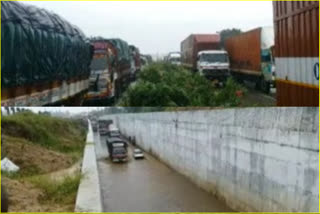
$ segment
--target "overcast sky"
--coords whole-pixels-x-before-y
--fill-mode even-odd
[[[264,1],[223,1],[219,2],[213,1],[202,1],[193,2],[179,1],[175,2],[169,1],[149,1],[138,1],[136,2],[130,1],[52,1],[27,1],[26,4],[33,4],[57,13],[82,29],[87,36],[102,36],[108,38],[121,38],[139,47],[142,53],[155,54],[157,53],[164,54],[171,51],[179,51],[180,47],[180,42],[192,33],[214,33],[223,29],[230,28],[239,28],[243,30],[247,30],[262,26],[271,26],[273,22],[272,2]]]

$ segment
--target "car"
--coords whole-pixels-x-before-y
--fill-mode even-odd
[[[138,149],[134,149],[134,154],[133,152],[134,159],[144,159],[144,155],[142,151],[143,150]]]

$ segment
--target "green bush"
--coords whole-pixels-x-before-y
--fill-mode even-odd
[[[231,79],[228,80],[225,87],[221,89],[216,88],[213,83],[196,73],[193,73],[180,66],[162,63],[155,63],[145,68],[140,74],[137,83],[129,88],[125,93],[118,104],[121,106],[155,106],[175,107],[184,106],[239,106],[240,98],[236,96],[236,91],[240,90],[245,91],[241,86]]]

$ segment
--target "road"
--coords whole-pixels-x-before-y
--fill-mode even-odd
[[[224,203],[218,200],[212,195],[201,189],[191,182],[186,178],[173,170],[154,158],[150,155],[145,153],[146,158],[143,160],[134,160],[132,157],[132,147],[129,148],[129,156],[130,158],[128,163],[112,163],[108,160],[107,149],[105,142],[105,137],[101,137],[95,133],[95,139],[99,176],[103,201],[103,211],[106,212],[233,212]]]
[[[257,106],[269,107],[276,106],[276,88],[271,88],[271,90],[269,94],[266,94],[256,89],[255,90],[255,85],[254,83],[245,81],[243,85],[248,89],[246,90],[248,90],[246,94],[241,102],[241,106],[243,107],[250,106],[248,107]]]

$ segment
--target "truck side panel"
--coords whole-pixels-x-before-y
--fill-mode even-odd
[[[275,34],[275,47],[277,86],[277,106],[319,106],[319,1],[289,1],[287,2],[273,2]]]
[[[234,72],[240,72],[240,70],[246,70],[252,72],[261,73],[261,41],[260,37],[261,33],[261,28],[260,28],[242,34],[237,36],[232,37],[226,40],[225,46],[230,58],[231,68]]]
[[[181,51],[182,63],[187,66],[191,68],[193,64],[193,36],[191,35],[185,39],[181,44]]]
[[[1,69],[2,105],[19,106],[32,106],[53,105],[57,103],[63,103],[67,105],[72,98],[80,103],[82,96],[88,88],[88,82],[90,71],[89,66],[91,58],[91,47],[82,31],[59,16],[43,9],[33,6],[29,6],[19,2],[5,2],[1,1],[1,27],[2,31],[1,36],[2,43],[1,50],[1,56],[2,60]]]

